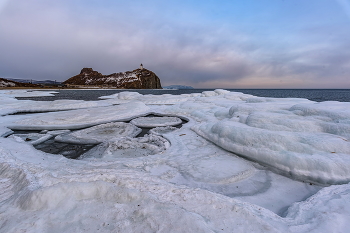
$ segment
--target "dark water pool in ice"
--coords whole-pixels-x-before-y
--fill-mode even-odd
[[[56,141],[55,142],[54,137],[44,142],[37,145],[34,145],[34,149],[35,148],[44,152],[54,154],[60,154],[70,159],[78,159],[80,156],[96,146],[98,145],[86,144],[81,144],[65,143]],[[42,131],[36,131],[14,130],[13,134],[22,134],[39,133]],[[149,133],[149,131],[153,128],[142,127],[138,127],[142,129],[141,133],[136,137],[142,137]],[[183,122],[179,125],[173,127],[180,128],[181,128],[183,124],[187,123],[187,121],[181,118],[180,118]],[[162,116],[151,114],[150,114],[145,117],[160,117]],[[73,129],[70,133],[74,131],[77,131]],[[130,121],[125,122],[129,124]]]

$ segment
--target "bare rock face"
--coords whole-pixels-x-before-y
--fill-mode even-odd
[[[103,75],[99,72],[95,71],[91,68],[83,68],[79,74],[68,79],[63,84],[75,86],[94,86],[109,87],[125,89],[162,89],[161,85],[160,80],[157,75],[153,72],[144,68],[131,71],[109,74],[111,75]]]

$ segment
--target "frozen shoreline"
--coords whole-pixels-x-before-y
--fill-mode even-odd
[[[1,231],[54,232],[82,231],[89,232],[156,232],[248,232],[346,232],[349,226],[350,212],[350,125],[350,103],[332,101],[317,103],[306,99],[288,98],[281,99],[260,97],[222,90],[208,91],[200,93],[177,95],[144,95],[134,92],[124,92],[109,96],[99,101],[55,101],[44,103],[27,100],[15,100],[16,96],[50,95],[50,92],[0,91],[0,135],[10,134],[10,129],[45,130],[83,128],[113,122],[129,120],[152,113],[161,115],[178,116],[190,120],[180,129],[158,129],[159,135],[137,140],[130,138],[100,144],[99,148],[78,160],[69,160],[60,155],[48,154],[37,150],[27,142],[15,137],[0,138],[0,210],[3,217],[0,221]],[[106,127],[88,131],[96,141]],[[17,112],[42,112],[46,112],[26,115],[8,115]]]

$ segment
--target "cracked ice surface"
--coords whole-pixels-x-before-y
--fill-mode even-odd
[[[59,155],[48,154],[37,150],[30,143],[16,136],[0,139],[0,232],[196,232],[347,232],[350,226],[350,188],[348,171],[350,108],[349,103],[329,102],[317,103],[304,99],[288,98],[284,99],[257,97],[241,93],[216,90],[191,95],[171,96],[146,96],[147,103],[140,101],[143,96],[138,93],[123,92],[84,108],[60,112],[0,116],[0,135],[10,133],[9,128],[46,130],[29,136],[35,141],[45,134],[53,136],[67,133],[67,130],[53,131],[47,130],[83,128],[94,126],[108,130],[103,124],[120,121],[129,120],[152,113],[185,117],[190,121],[179,129],[165,128],[156,128],[143,138],[118,138],[111,141],[107,138],[99,137],[103,142],[89,151],[78,160],[71,160]],[[6,111],[11,111],[11,103],[13,108],[30,108],[31,101],[19,101],[12,97],[18,95],[13,90],[12,95],[0,99],[0,112],[6,105]],[[118,101],[123,104],[115,106],[104,106]],[[0,95],[4,96],[5,91],[0,91]]]

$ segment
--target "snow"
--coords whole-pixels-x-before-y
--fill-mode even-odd
[[[0,81],[0,87],[12,87],[16,86],[16,84],[12,82],[8,82],[1,80]]]
[[[207,91],[200,94],[147,96],[134,92],[123,92],[92,103],[82,101],[54,103],[50,102],[40,108],[40,101],[15,100],[14,96],[27,95],[35,96],[43,93],[18,90],[8,91],[0,90],[0,132],[0,232],[347,232],[350,226],[350,176],[349,172],[350,138],[350,104],[331,101],[318,103],[304,99],[288,98],[283,99],[259,97],[223,90]],[[39,144],[49,137],[76,139],[84,143],[91,139],[100,143],[76,160],[68,159],[61,155],[45,153],[34,148],[32,143]],[[139,131],[131,123],[123,123],[150,114],[183,118],[189,121],[178,129],[170,126],[153,128],[143,137],[133,138]],[[8,115],[8,113],[28,109],[47,109],[44,113],[21,115]],[[6,138],[12,130],[40,130],[40,133],[16,133]],[[120,105],[110,105],[119,101]]]

